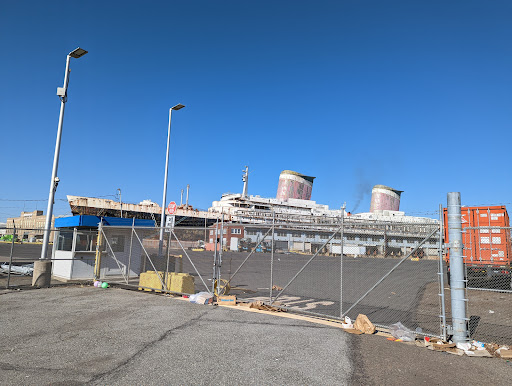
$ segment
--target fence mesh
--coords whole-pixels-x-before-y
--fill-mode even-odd
[[[470,337],[475,340],[508,344],[512,344],[512,282],[510,262],[511,256],[510,227],[486,226],[488,227],[467,227],[463,229],[465,274],[467,282],[467,314]]]
[[[205,229],[201,228],[183,228],[165,231],[161,239],[160,234],[160,228],[136,227],[104,227],[103,232],[105,243],[102,247],[103,252],[101,259],[100,278],[111,282],[135,286],[145,289],[187,294],[192,294],[199,291],[210,291],[211,273],[211,257],[194,251],[199,245],[199,237],[203,238]],[[176,278],[180,278],[176,284],[172,284]],[[188,274],[183,277],[183,273]]]
[[[229,242],[222,257],[222,278],[230,279],[231,292],[244,299],[268,301],[301,312],[317,314],[339,319],[346,315],[355,319],[359,313],[364,313],[376,324],[384,326],[399,322],[412,329],[421,328],[423,332],[433,335],[440,335],[439,248],[439,225],[434,222],[425,224],[411,223],[380,223],[373,221],[358,221],[331,219],[331,223],[325,222],[321,224],[293,223],[269,225],[244,225],[244,236],[237,242],[238,253]]]
[[[439,226],[435,224],[417,224],[397,223],[393,224],[377,223],[369,224],[359,223],[349,225],[346,230],[347,242],[344,251],[350,252],[343,268],[343,304],[344,312],[353,319],[360,313],[366,314],[374,324],[385,326],[400,322],[410,329],[433,335],[440,335],[439,259]]]
[[[1,230],[0,239],[0,288],[6,288],[31,286],[32,282],[32,278],[33,262],[41,258],[42,248],[41,238],[44,231],[39,228],[13,228],[11,227]],[[52,250],[52,244],[47,251],[47,258],[51,258]],[[50,281],[52,285],[61,283],[53,277]],[[51,230],[51,235],[53,235],[55,230]]]

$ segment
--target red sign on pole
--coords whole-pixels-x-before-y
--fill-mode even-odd
[[[173,201],[174,202],[170,202],[167,208],[167,214],[171,215],[175,213],[177,208],[177,206],[175,202]]]

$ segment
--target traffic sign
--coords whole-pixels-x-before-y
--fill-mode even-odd
[[[165,232],[171,232],[175,225],[175,216],[173,215],[171,215],[166,217]]]
[[[171,215],[175,213],[177,208],[177,206],[175,202],[173,201],[174,202],[170,202],[167,208],[167,214]]]

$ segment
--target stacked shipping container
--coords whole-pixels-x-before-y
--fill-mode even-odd
[[[511,250],[510,224],[508,214],[505,206],[486,206],[484,207],[461,207],[461,213],[462,217],[463,257],[469,274],[474,273],[485,274],[489,276],[496,274],[504,274],[509,275],[512,255]],[[445,225],[444,232],[445,242],[449,243],[447,223],[447,209],[443,208]],[[449,262],[449,249],[445,257],[448,264]]]

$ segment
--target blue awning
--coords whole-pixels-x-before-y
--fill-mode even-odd
[[[55,221],[55,228],[62,228],[67,227],[71,228],[78,227],[90,227],[94,228],[98,227],[99,223],[103,218],[103,226],[132,226],[133,223],[135,227],[156,227],[154,220],[136,219],[134,224],[132,218],[104,217],[88,215],[77,215],[75,216],[56,218]]]

